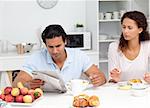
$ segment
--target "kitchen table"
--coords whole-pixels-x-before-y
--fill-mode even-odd
[[[104,85],[96,88],[92,88],[84,91],[83,93],[85,93],[89,95],[95,95],[99,96],[100,102],[100,106],[99,104],[98,108],[149,108],[150,106],[150,87],[148,88],[147,89],[146,95],[137,97],[136,96],[132,96],[131,93],[132,90],[122,90],[118,89],[118,85],[117,84],[107,83]],[[73,96],[67,93],[62,94],[50,93],[45,93],[43,97],[32,104],[33,105],[28,107],[24,106],[11,106],[11,108],[73,108],[72,106]]]

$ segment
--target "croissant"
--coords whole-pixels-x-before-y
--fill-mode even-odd
[[[100,104],[98,96],[96,96],[94,95],[89,97],[89,96],[85,94],[80,94],[82,95],[75,96],[73,102],[73,106],[76,107],[80,107],[78,108],[82,107],[86,107],[90,106],[91,107],[98,106]]]
[[[76,107],[87,107],[89,105],[88,100],[89,96],[84,94],[77,96],[74,97],[73,106]]]
[[[88,101],[89,102],[89,106],[98,106],[99,104],[99,98],[96,96],[94,95],[90,97]]]
[[[129,81],[129,82],[134,83],[141,83],[143,82],[139,79],[132,79],[130,80]]]

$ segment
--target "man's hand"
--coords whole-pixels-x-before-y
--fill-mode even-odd
[[[106,79],[104,73],[101,72],[96,65],[93,65],[85,72],[87,76],[88,76],[91,81],[91,83],[95,86],[99,86],[105,83],[106,81]]]
[[[36,88],[40,88],[43,84],[44,86],[44,81],[43,81],[40,79],[33,79],[27,72],[21,71],[20,71],[17,76],[13,82],[12,86],[13,84],[13,87],[17,87],[17,83],[20,82],[22,82],[24,86],[28,87],[29,88],[34,88],[32,89]]]
[[[92,83],[95,87],[99,86],[105,83],[105,80],[103,76],[105,75],[100,74],[102,73],[97,72],[93,74],[88,75],[90,76],[89,77]]]
[[[44,81],[40,79],[34,79],[25,83],[25,86],[32,89],[39,88],[44,85]]]

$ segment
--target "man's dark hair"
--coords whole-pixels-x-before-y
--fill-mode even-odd
[[[46,39],[51,39],[57,37],[62,37],[63,41],[64,42],[65,42],[66,36],[66,34],[64,30],[61,25],[53,24],[55,25],[50,25],[46,27],[42,34],[42,36],[41,36],[44,43],[46,44]]]

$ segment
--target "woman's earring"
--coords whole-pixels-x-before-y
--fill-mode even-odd
[[[67,42],[65,42],[65,45],[67,45]]]

